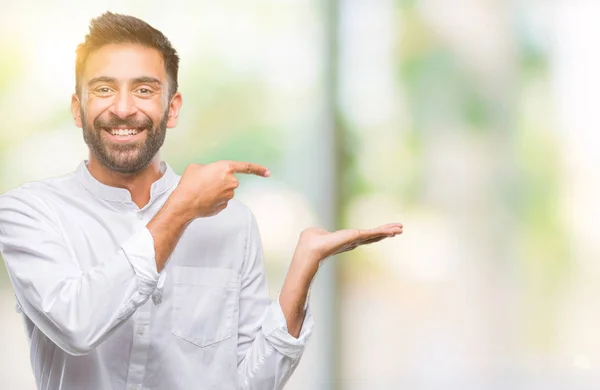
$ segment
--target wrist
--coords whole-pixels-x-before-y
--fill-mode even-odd
[[[173,192],[172,196],[168,199],[163,207],[164,211],[172,216],[177,222],[177,224],[186,225],[192,222],[196,217],[193,212],[190,206],[189,208],[189,203],[177,196],[175,192]]]
[[[287,278],[294,282],[293,284],[301,288],[301,289],[308,288],[312,282],[318,270],[320,262],[318,258],[317,258],[308,251],[306,251],[301,248],[297,248],[293,256],[288,273]]]

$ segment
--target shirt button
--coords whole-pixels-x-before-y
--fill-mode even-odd
[[[138,390],[138,386],[136,385],[132,385],[130,388],[130,390]]]
[[[140,335],[144,335],[145,331],[145,326],[139,326],[138,329],[138,334]]]

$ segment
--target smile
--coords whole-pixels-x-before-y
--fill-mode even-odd
[[[105,128],[104,130],[109,134],[109,138],[115,141],[129,141],[137,138],[137,135],[144,132],[144,129],[128,128]]]
[[[117,128],[113,128],[115,129],[106,129],[111,135],[118,136],[131,136],[135,135],[144,130],[138,129]]]

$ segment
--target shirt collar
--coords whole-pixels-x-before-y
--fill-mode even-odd
[[[84,187],[94,195],[107,201],[128,202],[132,202],[131,193],[126,189],[108,186],[100,182],[92,176],[87,167],[88,161],[86,160],[81,162],[76,172],[76,177]],[[177,176],[169,165],[165,162],[160,162],[160,172],[163,174],[162,177],[153,183],[151,189],[151,201],[174,186],[178,181]]]

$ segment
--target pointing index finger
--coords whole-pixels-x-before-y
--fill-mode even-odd
[[[263,177],[270,177],[270,171],[265,167],[254,163],[231,161],[231,165],[233,173],[237,173],[252,174]]]

